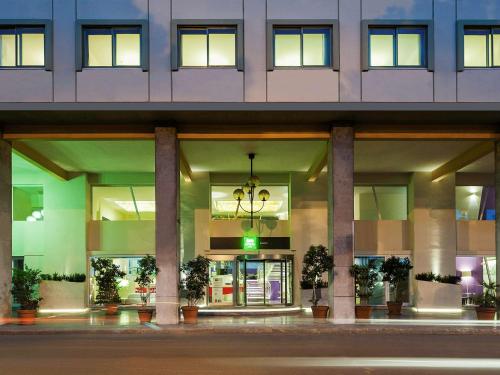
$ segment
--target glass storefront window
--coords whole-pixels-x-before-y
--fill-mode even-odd
[[[384,305],[386,301],[386,296],[384,283],[382,280],[382,275],[379,271],[381,266],[384,261],[384,257],[376,256],[365,256],[361,257],[355,257],[355,264],[360,265],[368,265],[372,260],[374,267],[378,272],[379,276],[374,289],[373,295],[367,300],[370,305]],[[355,303],[360,303],[359,297]]]
[[[93,220],[104,221],[118,221],[141,220],[155,220],[155,190],[154,186],[94,186],[92,189],[92,208],[93,212],[92,216]]]
[[[356,186],[354,189],[354,220],[407,220],[407,190],[406,186]]]
[[[259,186],[256,191],[256,195],[262,189],[268,190],[270,194],[269,200],[263,205],[256,196],[254,203],[254,211],[261,209],[258,213],[254,214],[254,218],[282,220],[288,220],[289,211],[288,190],[288,186]],[[235,218],[238,202],[233,197],[233,191],[241,186],[229,185],[213,185],[211,188],[211,207],[212,219],[231,219]],[[237,218],[248,218],[251,216],[245,211],[250,211],[250,202],[248,196],[243,199],[241,204],[243,208],[238,210]]]
[[[474,295],[477,295],[483,293],[483,289],[482,282],[491,283],[496,283],[496,257],[468,256],[456,257],[456,265],[457,275],[461,276],[462,302],[464,304],[472,304]]]
[[[493,187],[473,186],[457,186],[455,191],[456,195],[456,220],[495,220],[495,191]]]
[[[13,186],[13,220],[16,221],[29,221],[27,222],[43,221],[44,217],[43,190],[43,186],[26,186]]]
[[[234,261],[211,261],[209,268],[209,291],[208,295],[209,299],[209,304],[214,305],[233,305],[233,298],[234,292],[233,288]]]

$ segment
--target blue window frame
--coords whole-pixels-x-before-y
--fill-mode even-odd
[[[131,67],[141,67],[143,64],[143,57],[142,28],[139,26],[85,26],[83,29],[83,42],[84,48],[83,65],[87,68],[118,67],[122,68]]]
[[[496,27],[464,27],[464,67],[471,68],[500,67],[500,28]]]
[[[238,36],[237,27],[231,26],[187,26],[178,28],[178,47],[179,67],[196,68],[211,67],[236,68],[238,63]]]
[[[46,66],[46,39],[44,26],[0,26],[0,68],[38,68]]]
[[[401,26],[394,27],[378,26],[376,27],[369,27],[368,50],[369,48],[369,68],[376,68],[401,67],[408,68],[422,68],[427,67],[428,61],[427,52],[427,27]]]
[[[273,65],[278,68],[283,67],[332,67],[332,28],[321,26],[316,27],[312,26],[292,27],[284,26],[282,27],[274,27],[273,32]]]

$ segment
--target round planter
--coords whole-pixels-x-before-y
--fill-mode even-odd
[[[323,319],[328,317],[329,307],[327,306],[311,306],[312,311],[313,315],[313,318],[323,318]]]
[[[150,323],[152,319],[153,314],[153,310],[151,309],[139,309],[138,312],[139,319],[141,324],[148,323]]]
[[[477,319],[480,320],[495,320],[496,308],[482,307],[476,307]]]
[[[198,311],[199,308],[196,306],[183,306],[181,307],[184,319],[184,323],[190,324],[194,324],[197,323]]]
[[[370,319],[372,310],[372,307],[368,305],[359,305],[355,306],[355,313],[356,319]]]
[[[388,311],[388,315],[393,316],[397,316],[401,315],[402,303],[400,302],[392,302],[388,301],[387,303]]]
[[[17,312],[19,319],[19,323],[17,324],[24,325],[31,325],[35,324],[35,320],[37,311],[35,310],[17,310]]]
[[[110,315],[116,315],[118,311],[118,304],[107,304],[106,307],[106,315],[112,316]]]

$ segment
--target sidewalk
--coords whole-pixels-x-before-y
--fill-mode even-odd
[[[0,335],[35,334],[188,334],[381,334],[413,334],[500,335],[500,321],[483,321],[471,320],[467,314],[460,314],[453,316],[412,314],[406,311],[402,317],[387,319],[383,311],[375,313],[376,318],[368,320],[359,320],[353,323],[345,324],[338,324],[330,320],[316,320],[308,313],[280,316],[258,316],[200,317],[198,324],[194,325],[181,324],[173,326],[159,326],[154,323],[144,325],[140,324],[135,310],[121,310],[117,316],[106,316],[102,310],[94,310],[83,314],[43,314],[38,317],[35,325],[29,326],[19,326],[16,318],[0,320]]]

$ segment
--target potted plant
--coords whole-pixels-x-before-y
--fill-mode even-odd
[[[334,266],[333,257],[328,254],[328,249],[322,245],[315,246],[311,245],[309,249],[304,256],[303,261],[302,280],[312,285],[312,297],[310,301],[312,305],[313,318],[327,318],[329,309],[329,306],[318,306],[318,303],[321,298],[319,291],[322,285],[322,276],[324,273],[332,270]]]
[[[118,265],[113,264],[112,260],[108,258],[91,258],[91,264],[94,270],[98,291],[96,297],[96,303],[106,305],[106,315],[113,315],[117,313],[118,309],[118,305],[121,301],[118,291],[118,278],[121,278],[125,276],[125,272],[121,271]]]
[[[403,258],[392,256],[384,261],[380,269],[383,274],[383,281],[389,282],[391,295],[391,300],[387,301],[388,311],[389,315],[401,315],[401,311],[403,299],[403,294],[404,290],[403,283],[409,279],[409,272],[413,267],[408,257]]]
[[[38,306],[41,299],[38,294],[38,287],[41,281],[41,276],[40,278],[41,271],[26,267],[24,270],[20,269],[14,269],[12,277],[12,286],[11,293],[15,301],[16,301],[20,304],[20,308],[17,312],[19,319],[19,324],[24,325],[34,324]]]
[[[496,312],[497,301],[496,296],[496,287],[497,285],[493,282],[489,283],[483,282],[482,284],[484,289],[483,293],[476,296],[475,295],[474,302],[476,305],[476,311],[478,320],[494,320]]]
[[[185,323],[197,323],[198,309],[197,303],[205,296],[206,288],[209,283],[209,269],[210,259],[200,255],[181,266],[181,271],[185,274],[185,278],[180,283],[181,290],[184,291],[189,305],[181,307]]]
[[[153,313],[153,309],[146,307],[150,300],[150,288],[153,283],[153,281],[159,271],[158,267],[156,265],[156,261],[154,257],[148,254],[147,256],[139,260],[138,265],[138,273],[135,282],[139,285],[139,290],[142,306],[138,311],[140,323],[147,323],[151,322]]]
[[[356,319],[369,319],[373,308],[368,304],[368,300],[372,295],[378,278],[378,274],[376,269],[374,260],[370,260],[367,265],[357,265],[355,264],[350,267],[350,274],[355,280],[356,295],[360,298],[360,304],[355,306]]]

